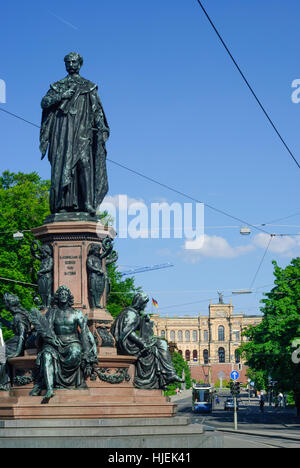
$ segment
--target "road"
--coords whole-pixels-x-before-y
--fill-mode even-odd
[[[238,414],[238,431],[234,432],[233,415],[233,411],[224,411],[224,404],[225,398],[231,394],[227,393],[219,393],[220,402],[217,406],[214,402],[214,409],[212,413],[207,415],[203,414],[193,414],[191,407],[191,396],[179,398],[176,402],[178,406],[178,414],[190,415],[193,423],[197,424],[201,423],[205,425],[214,427],[219,431],[223,433],[224,439],[224,448],[300,448],[300,418],[296,417],[294,409],[275,408],[266,404],[263,414],[260,412],[258,399],[250,399],[250,405],[246,394],[242,394],[239,399],[240,404]]]

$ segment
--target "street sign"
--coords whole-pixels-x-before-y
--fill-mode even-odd
[[[237,380],[239,377],[239,372],[234,370],[234,371],[231,372],[230,377],[232,380]]]

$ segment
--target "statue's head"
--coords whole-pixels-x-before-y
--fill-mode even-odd
[[[53,250],[51,245],[50,244],[46,244],[42,246],[41,249],[42,254],[44,257],[48,257],[53,255]]]
[[[89,255],[99,255],[100,253],[100,244],[94,244],[96,243],[92,244],[91,244],[88,254]]]
[[[83,63],[83,58],[76,52],[71,52],[64,57],[64,60],[67,72],[71,75],[77,73],[79,73],[81,67]]]
[[[65,304],[72,306],[74,303],[74,298],[69,288],[65,286],[60,286],[57,290],[54,295],[53,301],[54,305]]]
[[[8,310],[10,310],[10,308],[16,306],[20,306],[20,301],[18,296],[13,294],[7,293],[6,292],[3,296],[4,303]]]
[[[136,309],[141,311],[144,310],[145,307],[149,300],[149,297],[146,293],[142,292],[138,292],[140,293],[136,293],[133,299],[132,303],[132,307]]]

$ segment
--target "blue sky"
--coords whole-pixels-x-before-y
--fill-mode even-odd
[[[51,83],[65,76],[63,57],[70,51],[77,51],[85,58],[81,74],[99,85],[99,92],[111,129],[111,135],[107,147],[109,158],[252,224],[266,223],[300,212],[298,200],[300,170],[292,160],[254,100],[205,17],[196,0],[131,0],[53,1],[49,5],[35,1],[7,3],[1,7],[1,59],[0,78],[6,82],[7,98],[0,107],[39,125],[41,116],[40,101]],[[119,263],[125,268],[171,262],[175,267],[135,275],[136,283],[157,300],[161,314],[176,315],[207,313],[209,300],[216,301],[218,291],[224,291],[225,302],[232,298],[236,313],[258,314],[262,293],[273,287],[272,258],[284,268],[300,251],[300,214],[264,228],[269,232],[292,234],[283,238],[274,238],[253,285],[254,294],[233,297],[231,291],[250,287],[267,245],[269,237],[252,229],[251,236],[243,237],[238,233],[242,224],[205,207],[206,242],[202,250],[190,252],[184,251],[184,239],[116,239],[115,245],[119,253]],[[296,157],[300,162],[300,105],[292,102],[292,81],[300,77],[299,43],[300,39],[299,21],[300,3],[296,0],[203,0],[204,5],[237,61]],[[1,171],[36,171],[44,178],[50,178],[50,166],[46,160],[40,162],[38,129],[0,111],[0,132]],[[143,201],[147,206],[158,201],[185,203],[189,200],[160,186],[149,182],[108,162],[110,197],[126,193],[130,198]]]

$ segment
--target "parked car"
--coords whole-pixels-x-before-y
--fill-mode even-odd
[[[227,397],[229,398],[226,398],[224,405],[224,409],[225,411],[230,410],[234,410],[234,401],[232,397]],[[239,408],[239,404],[238,399],[236,402],[237,406],[237,411]]]

